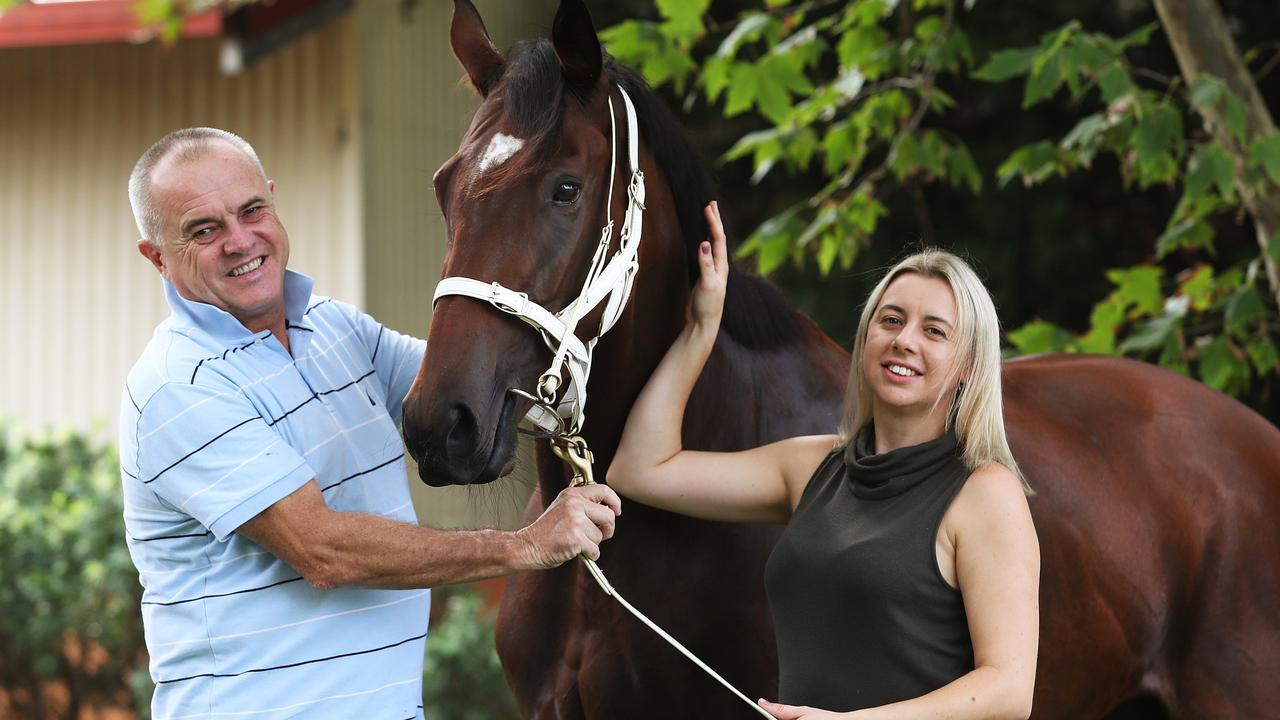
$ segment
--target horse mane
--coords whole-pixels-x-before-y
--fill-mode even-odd
[[[709,233],[702,209],[716,196],[713,181],[674,115],[636,72],[605,56],[604,72],[627,91],[635,106],[641,134],[670,183],[677,216],[682,232],[690,281],[698,276],[697,248]],[[503,98],[503,112],[515,130],[528,140],[532,152],[521,153],[516,161],[504,165],[491,182],[505,182],[545,166],[557,149],[567,92],[584,104],[592,99],[567,86],[551,41],[543,39],[517,44],[496,90]],[[733,340],[752,350],[766,350],[789,345],[800,337],[803,328],[797,313],[786,304],[778,290],[763,277],[740,270],[731,263],[722,326]]]

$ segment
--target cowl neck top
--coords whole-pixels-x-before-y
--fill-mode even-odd
[[[910,490],[933,475],[943,466],[958,458],[959,444],[953,429],[949,429],[937,438],[920,444],[898,448],[881,454],[875,454],[875,438],[873,426],[868,426],[844,449],[843,458],[848,485],[857,497],[869,500],[879,500],[894,497]]]
[[[792,516],[766,564],[765,578],[779,655],[779,697],[783,703],[814,706],[840,713],[919,697],[946,684],[973,669],[972,647],[961,593],[945,581],[937,564],[935,541],[942,518],[970,474],[960,458],[960,448],[953,431],[921,444],[875,455],[874,433],[869,428],[846,447],[833,450],[812,475]]]

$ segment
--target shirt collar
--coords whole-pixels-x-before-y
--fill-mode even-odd
[[[199,330],[226,344],[244,341],[254,336],[239,320],[226,311],[207,303],[187,299],[181,296],[171,282],[164,280],[166,298],[178,325]],[[308,275],[286,269],[283,283],[287,326],[306,326],[303,317],[311,298],[314,282]]]

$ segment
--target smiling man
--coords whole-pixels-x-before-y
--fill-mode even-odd
[[[120,448],[127,542],[143,587],[143,620],[155,688],[153,718],[307,717],[409,720],[423,717],[422,673],[431,587],[558,565],[581,554],[597,558],[620,510],[617,496],[604,485],[565,490],[538,520],[518,531],[447,532],[418,527],[409,497],[399,425],[404,397],[424,356],[425,342],[388,329],[349,305],[312,294],[312,279],[287,269],[290,240],[274,206],[274,187],[249,143],[225,131],[198,127],[171,133],[143,154],[130,177],[129,195],[140,233],[139,251],[160,273],[172,314],[159,327],[126,380],[122,401]]]

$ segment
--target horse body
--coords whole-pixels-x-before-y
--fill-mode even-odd
[[[1273,679],[1280,664],[1280,536],[1273,519],[1280,508],[1280,431],[1232,399],[1178,375],[1145,364],[1110,358],[1052,356],[1005,363],[1005,420],[1013,450],[1037,493],[1030,502],[1041,545],[1041,640],[1035,717],[1100,717],[1131,699],[1157,698],[1173,712],[1186,717],[1277,717],[1280,687]]]
[[[1235,401],[1179,376],[1141,363],[1116,359],[1049,356],[1006,363],[1005,414],[1012,448],[1037,493],[1030,501],[1042,549],[1041,636],[1034,716],[1038,718],[1164,717],[1213,718],[1275,717],[1280,704],[1280,529],[1280,431]],[[602,62],[597,39],[580,0],[563,2],[552,35],[509,66],[492,46],[473,7],[458,0],[452,32],[454,50],[485,100],[459,150],[437,173],[437,192],[449,226],[450,248],[443,273],[501,282],[550,308],[563,307],[578,290],[602,226],[609,174],[609,98],[619,82],[637,103],[648,192],[639,274],[627,310],[595,350],[584,436],[594,452],[598,480],[612,459],[629,407],[683,325],[696,245],[707,234],[699,210],[713,195],[671,117],[632,74]],[[752,717],[748,710],[604,594],[577,562],[553,570],[512,576],[503,599],[496,641],[521,712],[533,718]],[[763,565],[779,528],[700,522],[628,502],[599,563],[617,590],[750,696],[776,693],[776,654],[763,586]],[[429,484],[471,484],[496,479],[513,461],[516,422],[529,406],[506,389],[531,389],[551,357],[528,326],[470,297],[445,297],[437,303],[422,369],[405,405],[405,441]],[[689,402],[684,423],[685,447],[734,451],[790,436],[831,432],[836,424],[849,356],[756,281],[731,274],[722,333]],[[531,521],[568,482],[567,470],[539,443],[539,484],[526,513]],[[527,143],[509,167],[485,170],[491,139],[500,133]],[[579,201],[558,202],[565,183],[581,189]],[[581,336],[598,322],[598,311],[583,320]]]

